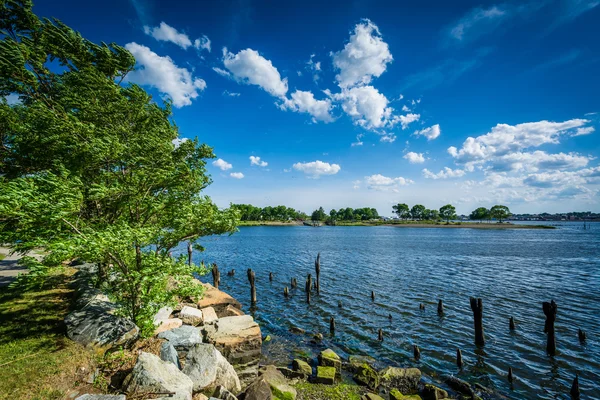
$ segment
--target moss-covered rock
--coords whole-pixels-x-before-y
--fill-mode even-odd
[[[403,395],[400,391],[396,389],[392,389],[389,394],[390,396],[390,400],[422,400],[420,396],[418,395]]]
[[[423,389],[422,394],[423,399],[426,400],[437,400],[444,399],[448,398],[448,393],[444,390],[434,385],[430,384],[426,384]]]
[[[336,372],[336,368],[331,366],[318,366],[317,368],[316,383],[328,384],[333,385],[335,382]]]
[[[364,391],[362,387],[356,385],[346,384],[331,385],[315,384],[304,382],[294,385],[298,393],[298,400],[321,400],[325,399],[330,400],[359,400]]]
[[[374,391],[379,385],[379,376],[375,369],[368,364],[364,363],[355,367],[355,372],[353,377],[356,382],[360,385],[366,386]]]
[[[326,349],[319,354],[318,358],[320,366],[330,367],[334,367],[339,375],[341,372],[341,359],[334,351],[330,349]]]
[[[376,394],[372,393],[367,393],[361,397],[361,400],[384,400],[383,398]]]
[[[421,376],[421,371],[416,368],[404,368],[388,367],[381,371],[380,372],[380,384],[389,389],[395,388],[404,394],[415,394],[418,390],[418,386]]]
[[[260,378],[266,381],[270,386],[273,397],[282,400],[295,400],[297,395],[296,390],[291,386],[283,375],[276,367],[272,366],[267,366],[261,369],[261,373]]]
[[[357,372],[358,369],[365,363],[371,366],[375,364],[376,360],[373,358],[369,356],[360,356],[354,355],[349,357],[348,363],[345,365],[345,369],[349,370],[351,372]]]
[[[298,359],[294,359],[292,363],[292,369],[305,375],[308,376],[312,375],[312,367],[306,362],[302,360]]]

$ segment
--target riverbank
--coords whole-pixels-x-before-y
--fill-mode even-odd
[[[557,229],[553,226],[547,225],[532,225],[508,223],[492,223],[460,222],[452,222],[448,224],[444,222],[424,221],[420,222],[416,221],[357,221],[353,222],[338,222],[334,225],[320,225],[323,226],[388,226],[406,228],[447,228],[490,229]],[[243,221],[237,226],[303,226],[303,222],[299,221],[291,221],[287,222],[277,221]]]

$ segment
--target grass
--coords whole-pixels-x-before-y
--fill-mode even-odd
[[[77,386],[84,393],[85,379],[89,373],[89,368],[93,355],[81,346],[66,338],[63,320],[69,309],[73,294],[67,285],[73,270],[64,270],[50,274],[41,288],[27,290],[2,288],[0,295],[0,399],[22,399],[26,400],[61,399]]]

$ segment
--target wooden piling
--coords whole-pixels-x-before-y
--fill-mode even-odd
[[[255,277],[255,273],[252,269],[248,269],[247,274],[250,285],[251,291],[251,305],[255,305],[257,301],[256,298]]]
[[[508,381],[512,383],[514,378],[513,379],[513,374],[512,367],[509,367],[508,370],[508,375],[507,377]]]
[[[461,370],[463,366],[463,363],[462,354],[460,349],[457,349],[456,356],[456,361],[457,365]]]
[[[341,301],[338,301],[338,308],[342,308],[343,306]]]
[[[392,320],[393,319],[391,314],[390,315],[389,313],[388,318],[391,322]]]
[[[440,298],[439,302],[438,300],[438,304],[437,311],[439,315],[443,315],[444,311],[444,307],[443,302]]]
[[[333,334],[335,333],[335,321],[334,317],[330,317],[330,333]]]
[[[233,269],[227,273],[227,275],[233,277],[235,274],[235,270]]]
[[[483,327],[482,319],[483,313],[482,299],[480,298],[476,299],[472,297],[470,299],[470,305],[473,312],[474,323],[475,335],[475,341],[476,345],[483,346],[485,343]]]
[[[188,256],[188,265],[192,266],[192,256],[193,250],[191,241],[189,241],[187,246]]]
[[[379,341],[383,341],[383,332],[381,328],[380,328],[378,332],[378,339]]]
[[[425,305],[422,303],[421,302],[419,306],[420,310],[424,310],[425,309]]]
[[[576,400],[580,400],[580,392],[578,375],[577,374],[574,380],[570,391],[571,399]]]
[[[515,319],[511,316],[509,320],[509,327],[510,331],[514,331],[516,328],[514,320]]]
[[[292,289],[296,288],[297,286],[297,280],[296,278],[292,278],[291,281],[291,285],[290,285]]]
[[[586,332],[579,328],[578,331],[578,337],[580,342],[583,343],[586,341],[587,337]]]
[[[308,274],[308,275],[305,286],[306,298],[307,305],[308,304],[310,304],[311,298],[311,291],[312,279],[311,274]]]
[[[320,254],[319,252],[315,261],[315,265],[316,279],[315,283],[316,289],[317,294],[320,294]]]
[[[272,282],[273,280],[273,274],[271,271],[269,274],[269,281]]]
[[[212,264],[212,268],[213,286],[217,289],[219,289],[220,279],[220,273],[218,267],[216,263],[214,263]]]
[[[375,301],[375,294],[373,290],[371,293],[371,297],[372,301]]]
[[[284,296],[287,298],[289,295],[288,287],[286,286],[284,289]]]
[[[418,345],[413,345],[413,352],[415,360],[418,361],[420,360],[421,353],[420,352],[420,347],[419,349]]]
[[[551,302],[543,302],[543,310],[546,317],[544,331],[547,335],[547,342],[546,351],[548,355],[553,356],[556,354],[556,340],[554,323],[555,323],[557,312],[557,305],[552,299]]]

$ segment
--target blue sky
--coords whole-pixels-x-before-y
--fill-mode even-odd
[[[166,1],[144,0],[90,2],[37,0],[34,9],[38,15],[58,18],[94,41],[115,42],[128,48],[137,57],[138,69],[128,79],[145,87],[158,102],[167,97],[173,99],[175,119],[183,139],[196,137],[214,147],[218,159],[208,165],[214,182],[206,192],[220,205],[250,203],[260,206],[283,204],[309,212],[315,208],[376,207],[382,215],[390,215],[392,204],[403,202],[436,208],[451,202],[461,214],[480,206],[507,204],[513,212],[600,211],[600,143],[598,139],[600,114],[600,0],[580,0],[497,2],[297,1]]]

